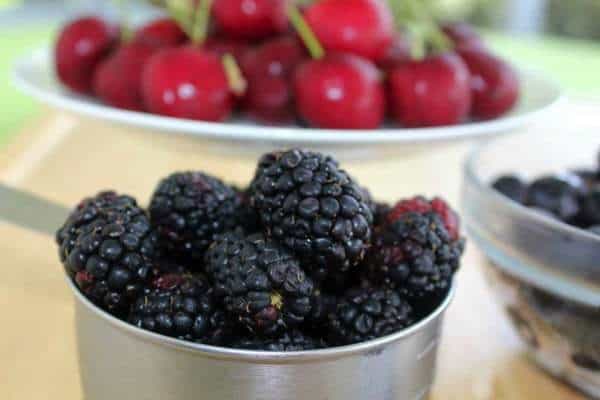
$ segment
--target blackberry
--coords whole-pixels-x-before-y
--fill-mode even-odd
[[[352,288],[342,297],[335,312],[329,315],[329,321],[328,326],[330,339],[333,344],[340,345],[351,344],[373,339],[394,333],[409,326],[413,323],[413,313],[410,304],[401,297],[398,292],[388,288],[381,288],[368,285]]]
[[[387,217],[392,208],[389,204],[385,203],[378,202],[374,203],[373,212],[373,223],[375,227],[384,225],[387,221]]]
[[[170,175],[161,181],[153,194],[149,209],[151,221],[158,231],[161,246],[170,254],[175,257],[195,262],[202,259],[206,249],[215,238],[216,235],[236,227],[236,215],[240,206],[240,198],[234,189],[226,185],[220,180],[200,172],[181,172]]]
[[[248,234],[257,233],[262,231],[260,220],[260,217],[255,209],[250,206],[250,194],[248,189],[244,190],[237,189],[238,196],[240,200],[240,206],[236,214],[237,226]]]
[[[208,276],[214,281],[216,294],[223,297],[226,310],[251,332],[272,336],[287,326],[293,326],[302,323],[311,310],[310,298],[313,291],[313,283],[305,274],[294,256],[276,242],[259,233],[244,237],[234,232],[223,236],[213,243],[206,254],[205,265]]]
[[[253,350],[258,350],[282,352],[299,351],[313,350],[326,347],[326,342],[322,339],[315,338],[307,335],[298,330],[291,330],[293,331],[283,333],[281,336],[275,338],[247,337],[240,338],[232,344],[232,347],[240,349]]]
[[[287,151],[270,153],[263,156],[260,161],[251,188],[251,205],[258,210],[262,223],[269,234],[295,252],[306,265],[312,265],[323,274],[332,269],[344,271],[357,264],[362,260],[370,242],[373,219],[370,202],[363,189],[344,171],[340,169],[337,162],[331,157],[316,153],[295,149]]]
[[[527,206],[539,208],[549,212],[563,221],[568,222],[578,215],[580,209],[578,199],[579,194],[577,189],[564,180],[556,177],[544,177],[534,181],[527,190],[525,197],[525,203]]]
[[[421,195],[415,197],[398,201],[391,210],[387,213],[387,224],[392,223],[397,220],[400,216],[406,213],[411,212],[422,214],[428,212],[433,212],[438,214],[450,236],[454,240],[459,238],[460,234],[460,219],[457,213],[450,207],[446,201],[438,197],[429,200]]]
[[[102,308],[114,314],[119,315],[126,311],[132,298],[139,293],[145,281],[151,277],[154,266],[154,260],[158,255],[156,249],[157,236],[151,228],[149,220],[144,211],[137,204],[133,198],[110,192],[101,192],[97,196],[83,200],[56,235],[61,260],[67,272],[84,295]]]
[[[367,277],[377,283],[389,285],[411,300],[429,299],[436,299],[444,295],[451,285],[453,276],[460,266],[460,259],[464,250],[464,239],[452,240],[439,215],[433,212],[420,213],[408,212],[403,214],[394,222],[388,225],[377,234],[366,262]]]
[[[216,345],[226,345],[232,335],[233,325],[226,317],[223,310],[219,309],[209,282],[200,275],[182,274],[167,274],[160,277],[148,287],[144,291],[133,303],[128,318],[130,323],[140,328],[180,339]]]
[[[325,292],[320,289],[315,289],[311,298],[311,311],[306,320],[306,326],[309,331],[319,334],[324,330],[330,314],[334,313],[337,307],[338,301],[338,296]]]
[[[525,195],[527,189],[527,185],[523,181],[517,177],[512,175],[506,175],[500,177],[493,182],[492,187],[505,196],[516,202],[521,203],[524,201]]]

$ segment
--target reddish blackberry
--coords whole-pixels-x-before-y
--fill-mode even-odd
[[[454,273],[459,269],[460,259],[464,249],[464,239],[452,240],[439,215],[433,212],[422,213],[407,212],[377,233],[366,263],[368,278],[377,283],[384,283],[396,289],[404,296],[413,300],[423,299],[428,297],[435,298],[446,293],[451,284]]]
[[[236,224],[236,217],[240,204],[240,198],[234,189],[226,185],[218,179],[200,172],[181,172],[170,175],[161,181],[153,194],[149,209],[152,224],[156,227],[160,238],[160,243],[170,255],[184,259],[194,261],[201,260],[206,249],[214,239],[215,235],[233,228]]]
[[[413,323],[412,308],[395,290],[375,287],[367,283],[366,285],[349,289],[345,295],[341,298],[334,313],[330,314],[328,325],[330,339],[333,344],[342,345],[355,343],[373,339],[394,333],[409,326]]]
[[[226,345],[232,334],[232,323],[227,320],[223,311],[218,308],[209,283],[201,275],[181,274],[167,274],[158,278],[133,302],[128,319],[130,323],[140,328],[181,339],[216,345]]]
[[[232,347],[241,349],[254,350],[274,351],[279,352],[302,351],[319,349],[326,347],[326,342],[322,339],[311,337],[306,335],[300,331],[296,330],[292,330],[289,332],[285,332],[280,336],[275,338],[247,337],[240,338],[233,343]]]
[[[313,290],[313,283],[305,274],[295,257],[274,241],[265,237],[261,234],[255,234],[245,237],[235,233],[224,235],[212,244],[206,253],[205,266],[207,273],[214,283],[216,294],[223,297],[226,310],[252,332],[272,336],[286,327],[300,324],[309,313],[311,308],[310,300]]]
[[[251,185],[251,203],[258,211],[267,232],[297,254],[306,265],[311,265],[325,270],[333,268],[344,271],[357,264],[362,260],[370,242],[373,218],[368,197],[346,172],[340,169],[337,162],[331,157],[316,153],[295,149],[287,151],[270,153],[263,156],[259,162],[255,177]]]
[[[86,296],[101,307],[115,314],[120,314],[126,311],[132,298],[139,293],[144,283],[152,274],[156,250],[157,236],[151,229],[149,220],[144,211],[138,206],[133,198],[110,192],[103,192],[94,197],[83,200],[57,233],[60,257],[68,274]]]
[[[446,201],[438,197],[429,200],[422,196],[417,196],[412,198],[399,201],[387,214],[387,223],[392,223],[405,213],[412,212],[422,214],[428,212],[434,212],[439,215],[446,229],[453,240],[458,239],[460,234],[460,220],[457,213],[453,210],[450,207]]]

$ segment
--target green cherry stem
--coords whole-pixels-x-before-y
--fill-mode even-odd
[[[191,26],[192,26],[192,22],[191,18],[192,14],[190,6],[187,0],[166,0],[166,4],[167,10],[169,14],[178,24],[188,37],[192,37]]]
[[[121,41],[124,43],[126,43],[132,38],[133,34],[132,30],[130,26],[129,15],[129,11],[128,0],[116,0],[118,8],[121,30],[120,29]]]
[[[193,19],[193,23],[191,31],[191,38],[193,43],[197,45],[202,44],[205,40],[208,34],[208,27],[210,18],[210,14],[212,6],[212,0],[199,0],[194,11]]]
[[[227,53],[222,56],[222,63],[228,82],[230,88],[233,93],[238,96],[242,96],[245,92],[247,87],[247,83],[243,76],[239,67],[234,57],[231,54]]]
[[[292,3],[289,5],[288,12],[288,16],[291,22],[313,59],[320,59],[324,57],[325,51],[312,30],[307,23],[296,5]]]

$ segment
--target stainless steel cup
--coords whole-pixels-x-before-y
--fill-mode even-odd
[[[170,338],[137,328],[113,317],[89,302],[67,278],[75,300],[76,310],[76,329],[80,368],[84,396],[88,400],[126,399],[147,400],[227,400],[231,399],[284,400],[301,399],[312,400],[419,400],[427,397],[434,379],[437,349],[441,332],[443,316],[453,296],[451,290],[443,303],[429,316],[412,327],[392,335],[355,345],[318,350],[286,353],[239,350],[202,345]],[[32,214],[39,210],[60,215],[62,208],[0,185],[0,204],[18,196],[20,204],[31,204],[26,220],[16,217],[17,211],[0,208],[0,217],[33,228],[47,232],[52,229],[33,225]],[[46,218],[52,222],[58,218]]]

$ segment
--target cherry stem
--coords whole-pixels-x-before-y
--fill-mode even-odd
[[[324,57],[325,51],[315,34],[305,20],[297,6],[293,3],[289,5],[288,12],[289,19],[305,45],[313,59],[320,59]]]
[[[210,13],[212,5],[212,0],[197,0],[197,2],[194,11],[193,19],[193,23],[191,31],[191,39],[194,44],[198,45],[202,44],[205,40],[208,34],[208,28],[210,17]]]
[[[118,7],[119,11],[120,25],[120,34],[122,43],[127,43],[132,37],[133,32],[130,28],[129,17],[129,13],[128,0],[116,0]]]
[[[192,25],[191,15],[192,13],[187,0],[167,0],[166,4],[169,15],[178,23],[182,30],[186,33],[188,37],[192,37],[191,27]]]
[[[247,83],[243,76],[239,67],[234,57],[229,53],[225,53],[222,58],[222,63],[228,82],[229,86],[231,90],[235,95],[240,96],[244,94],[247,87]]]
[[[398,11],[398,14],[404,14],[404,18],[408,20],[407,26],[413,38],[413,45],[411,51],[411,55],[417,59],[421,59],[426,56],[426,49],[430,46],[436,51],[442,52],[452,48],[452,42],[441,29],[422,0],[403,0],[404,8],[404,13]]]

